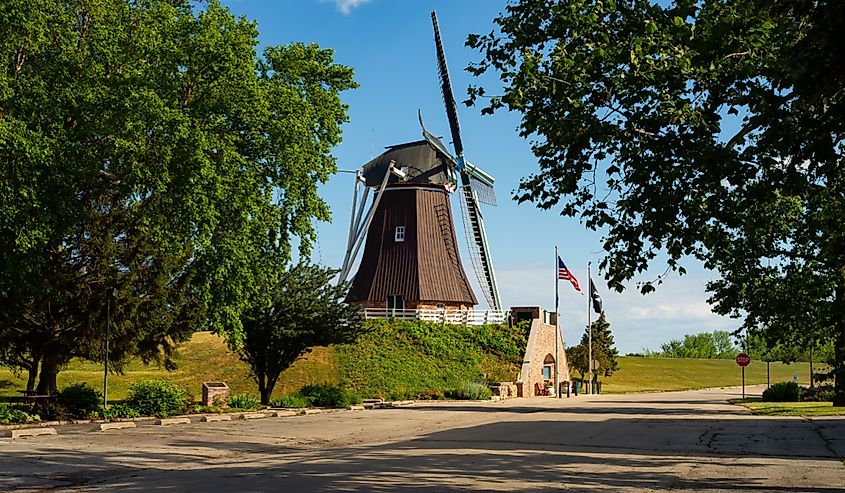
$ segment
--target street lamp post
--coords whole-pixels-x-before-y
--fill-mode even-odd
[[[113,288],[107,297],[107,325],[105,343],[104,373],[103,394],[103,407],[107,407],[108,391],[109,346],[110,338],[110,310],[112,298],[116,297],[118,292],[117,288]]]

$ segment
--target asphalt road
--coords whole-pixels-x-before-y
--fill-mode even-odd
[[[59,435],[0,441],[0,491],[153,491],[157,492],[344,491],[634,491],[662,490],[800,492],[845,491],[845,418],[756,418],[725,401],[738,395],[738,388],[688,392],[590,396],[569,399],[539,398],[483,403],[433,403],[395,409],[334,412],[315,415],[217,423],[196,423],[166,427],[143,424],[132,430],[94,432],[89,424],[60,428]]]

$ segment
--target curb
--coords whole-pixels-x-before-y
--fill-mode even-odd
[[[136,423],[131,421],[127,421],[125,422],[117,422],[103,423],[98,426],[99,431],[117,430],[131,428],[136,428]]]
[[[57,432],[55,428],[28,428],[24,429],[6,430],[1,433],[3,437],[15,439],[20,438],[32,436],[49,435],[57,435]]]
[[[221,414],[219,415],[207,415],[200,418],[200,422],[214,422],[231,421],[232,419],[231,415],[225,414]]]
[[[238,415],[237,415],[236,419],[244,419],[242,420],[257,419],[265,418],[268,416],[264,413],[256,412],[253,412],[249,413],[242,413]]]
[[[154,425],[160,425],[164,426],[168,425],[185,424],[190,424],[191,422],[190,418],[163,418],[155,421]]]
[[[269,417],[279,418],[286,417],[290,417],[299,415],[298,411],[288,410],[283,410],[279,411],[272,411],[266,414]]]

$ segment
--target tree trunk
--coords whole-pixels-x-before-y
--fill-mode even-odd
[[[57,389],[57,376],[62,362],[60,356],[57,354],[45,353],[41,362],[41,369],[39,381],[36,391],[41,395],[51,395],[56,393]]]
[[[265,405],[269,405],[272,394],[279,375],[274,376],[276,377],[267,376],[266,380],[266,384],[264,390],[261,395],[261,402]]]
[[[265,405],[269,405],[269,396],[267,393],[266,388],[265,379],[264,375],[256,375],[256,379],[258,386],[260,397],[261,403]]]
[[[28,377],[26,390],[31,393],[35,388],[38,372],[38,368],[40,363],[41,357],[40,355],[33,357],[32,363],[28,369]]]

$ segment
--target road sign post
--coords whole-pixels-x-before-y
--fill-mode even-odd
[[[742,398],[745,399],[745,380],[744,375],[745,371],[745,367],[749,365],[752,359],[745,353],[740,353],[736,358],[736,363],[741,367],[742,373]]]

